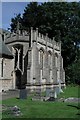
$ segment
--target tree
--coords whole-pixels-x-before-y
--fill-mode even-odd
[[[11,32],[14,32],[12,31],[16,32],[17,30],[17,26],[19,22],[19,29],[23,29],[22,25],[22,21],[21,14],[19,14],[17,15],[16,13],[16,17],[11,19],[11,25],[10,23],[11,28]]]
[[[79,54],[78,59],[71,64],[66,68],[66,83],[69,83],[67,84],[71,83],[80,85],[80,51],[79,49],[78,54]]]

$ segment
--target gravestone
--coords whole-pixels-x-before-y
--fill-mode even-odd
[[[54,88],[54,92],[53,95],[56,100],[57,97],[58,92],[59,94],[59,88],[57,87],[58,88]]]
[[[48,87],[47,89],[46,87],[46,96],[45,101],[55,101],[57,97],[56,90],[57,89],[52,89]]]
[[[41,89],[37,89],[36,88],[35,93],[34,97],[32,97],[33,102],[35,100],[42,100],[42,96]]]
[[[50,97],[51,89],[52,88],[46,88],[46,97]]]
[[[25,89],[20,89],[19,98],[22,99],[26,99],[27,97],[27,90]]]
[[[35,97],[37,98],[41,98],[41,89],[36,89],[35,92]]]
[[[61,88],[61,80],[58,80],[59,88],[59,93],[62,92],[63,92]]]

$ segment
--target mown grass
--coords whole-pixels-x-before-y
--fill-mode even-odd
[[[63,93],[59,94],[58,98],[59,97],[63,97],[66,98],[71,97],[75,97],[80,98],[80,93],[79,95],[80,87],[80,86],[73,85],[69,85],[65,88],[67,89],[63,89]]]
[[[78,103],[73,103],[57,102],[46,102],[36,101],[32,101],[30,97],[29,96],[26,100],[16,99],[17,98],[12,98],[5,100],[4,99],[2,103],[8,107],[14,106],[17,105],[20,109],[22,113],[22,116],[19,118],[79,118],[80,116],[80,112],[78,108],[79,107]],[[77,87],[79,86],[68,86],[65,90],[64,88],[64,93],[61,94],[57,97],[66,97],[64,98],[71,97],[78,97],[78,89],[80,89],[80,88]],[[12,114],[11,113],[11,112],[8,108],[7,111],[3,111],[2,117],[5,118],[17,118]]]

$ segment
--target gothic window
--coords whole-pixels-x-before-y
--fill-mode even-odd
[[[22,71],[23,67],[23,47],[20,48],[19,60],[20,58],[19,62],[19,66]]]
[[[40,51],[40,64],[43,69],[43,55],[44,53],[42,49]]]
[[[48,64],[51,68],[52,64],[52,55],[50,50],[48,53]]]
[[[18,60],[18,53],[16,49],[15,50],[15,63],[14,68],[16,68]]]
[[[44,59],[43,61],[44,57],[43,59],[44,55],[44,50],[41,48],[39,51],[39,62],[41,70],[41,78],[42,80],[43,72],[43,65]]]
[[[55,66],[58,67],[58,55],[59,54],[55,53]]]

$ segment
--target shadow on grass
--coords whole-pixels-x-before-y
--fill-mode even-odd
[[[66,105],[68,106],[76,108],[78,111],[80,108],[80,106],[70,105]],[[80,113],[75,114],[79,116],[80,114]]]
[[[80,107],[79,106],[71,105],[66,105],[72,107],[73,107],[77,109],[80,109]]]
[[[80,113],[75,114],[78,115],[80,115]]]

